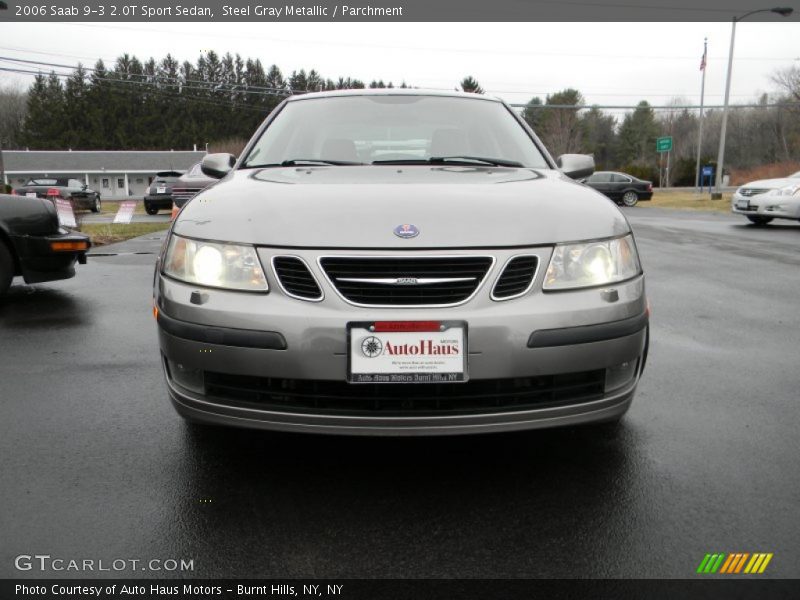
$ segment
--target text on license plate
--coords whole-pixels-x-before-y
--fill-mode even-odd
[[[463,382],[467,380],[467,324],[462,321],[434,321],[418,322],[385,321],[348,323],[348,365],[347,380],[352,383],[436,383]]]

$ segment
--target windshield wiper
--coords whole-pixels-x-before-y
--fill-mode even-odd
[[[313,159],[288,159],[290,160],[285,160],[280,163],[276,163],[252,165],[248,164],[244,168],[263,168],[276,167],[299,166],[342,166],[361,165],[365,164],[360,162],[331,160]]]
[[[441,156],[439,157],[431,157],[427,159],[409,159],[377,160],[372,162],[372,164],[402,165],[428,164],[467,163],[474,163],[495,166],[523,168],[523,164],[519,162],[510,160],[470,156]]]

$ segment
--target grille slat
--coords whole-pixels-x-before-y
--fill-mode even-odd
[[[583,402],[601,398],[604,392],[605,370],[597,370],[577,373],[521,378],[471,380],[465,383],[450,384],[350,384],[341,381],[301,380],[244,376],[205,372],[206,393],[215,401],[235,405],[255,406],[261,409],[285,412],[312,412],[316,414],[339,414],[401,416],[433,414],[464,414],[492,411],[518,411],[554,405]]]
[[[538,257],[534,256],[518,256],[510,260],[496,282],[492,294],[493,298],[498,299],[508,299],[523,294],[531,284],[535,276],[538,265]]]
[[[276,275],[280,282],[285,292],[293,296],[314,301],[322,299],[323,293],[316,280],[303,260],[297,257],[289,256],[277,256],[273,258],[273,265]]]
[[[320,264],[334,286],[345,299],[355,304],[375,306],[409,306],[430,305],[443,306],[459,304],[470,298],[482,283],[493,263],[493,258],[489,256],[439,257],[321,257]],[[394,278],[411,280],[404,284],[395,284],[343,281],[347,278],[376,279]],[[416,284],[413,280],[425,278],[472,278],[468,281],[447,281],[435,283]]]

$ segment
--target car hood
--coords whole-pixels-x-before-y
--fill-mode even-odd
[[[774,179],[766,179],[749,182],[739,187],[746,188],[776,189],[790,186],[791,185],[800,185],[800,178],[778,178]]]
[[[190,237],[282,247],[354,248],[454,248],[539,245],[623,235],[631,230],[621,211],[600,193],[570,180],[557,171],[485,167],[367,166],[345,167],[277,168],[235,171],[218,184],[198,195],[184,207],[173,228],[176,233]],[[412,223],[419,231],[419,236],[405,240],[393,234],[396,227]]]

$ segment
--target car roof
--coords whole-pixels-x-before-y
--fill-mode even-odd
[[[402,96],[429,96],[463,98],[489,101],[501,103],[503,101],[500,98],[483,94],[456,91],[436,90],[431,90],[412,88],[365,88],[363,89],[357,89],[335,90],[320,92],[314,92],[294,95],[287,98],[289,102],[311,99],[331,97],[352,96],[389,96],[393,95]]]

